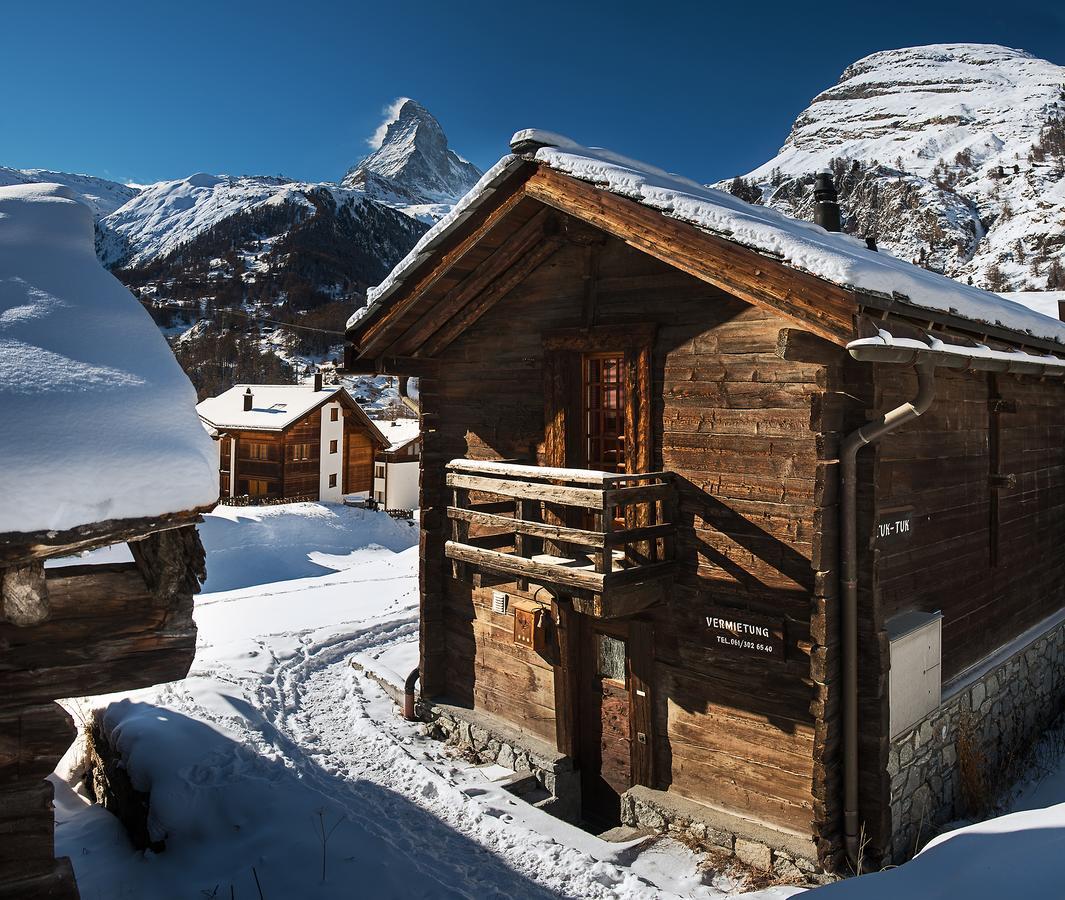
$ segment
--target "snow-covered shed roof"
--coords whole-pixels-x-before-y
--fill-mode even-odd
[[[420,424],[417,418],[398,418],[390,422],[380,421],[376,423],[389,444],[388,451],[395,451],[400,450],[420,435]]]
[[[794,219],[765,207],[749,204],[729,194],[603,149],[582,147],[564,136],[531,128],[514,134],[511,146],[534,151],[531,158],[538,164],[630,200],[742,246],[845,289],[902,300],[911,305],[1059,344],[1065,349],[1065,323],[989,292],[956,281],[881,252],[868,249],[864,241],[848,235],[828,232],[813,223]],[[368,305],[350,317],[348,328],[383,311],[389,299],[442,242],[486,201],[518,166],[525,164],[526,156],[513,154],[503,157],[454,208],[451,213],[432,227],[380,285],[368,292]]]
[[[217,396],[203,400],[195,407],[202,420],[217,431],[234,430],[282,431],[321,405],[331,400],[341,401],[354,410],[356,415],[383,447],[389,443],[375,423],[368,418],[342,386],[325,386],[316,391],[311,383],[297,385],[259,384],[238,384]],[[252,409],[244,410],[244,396],[250,388],[252,395]]]
[[[118,520],[139,519],[189,511],[214,504],[218,496],[217,456],[195,413],[196,393],[155,324],[137,301],[96,259],[92,211],[65,185],[33,183],[0,188],[0,458],[0,534],[66,530]]]

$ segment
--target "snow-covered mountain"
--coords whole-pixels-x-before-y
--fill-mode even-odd
[[[345,187],[362,190],[375,199],[423,217],[438,218],[476,183],[482,173],[478,168],[451,150],[440,123],[422,106],[414,100],[403,98],[393,106],[390,118],[379,130],[380,142],[374,151],[350,169],[341,183]]]
[[[106,217],[101,224],[103,234],[99,243],[99,254],[103,263],[109,266],[137,267],[169,254],[229,217],[253,210],[263,205],[281,206],[286,204],[314,208],[305,195],[321,186],[268,176],[235,177],[197,173],[186,178],[147,185],[138,195]]]
[[[99,219],[113,212],[138,194],[138,188],[105,179],[92,176],[59,172],[42,169],[16,169],[0,166],[0,186],[30,183],[58,183],[71,187],[92,210],[95,219]]]
[[[881,248],[957,278],[1002,291],[1065,288],[1065,68],[1018,50],[995,45],[944,44],[877,52],[846,68],[838,83],[819,94],[799,116],[778,155],[728,186],[734,193],[803,218],[811,218],[813,175],[828,167],[836,174],[848,231],[876,236]]]

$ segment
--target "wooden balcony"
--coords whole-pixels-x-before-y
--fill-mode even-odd
[[[676,492],[671,473],[614,474],[588,470],[551,468],[459,459],[447,465],[447,483],[453,494],[448,511],[453,538],[444,545],[456,578],[496,583],[515,582],[520,590],[535,584],[572,599],[577,611],[605,618],[629,615],[663,599],[672,574],[676,525]]]

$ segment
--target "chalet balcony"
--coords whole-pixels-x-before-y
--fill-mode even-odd
[[[452,498],[448,511],[452,532],[444,547],[455,577],[481,584],[515,583],[524,591],[534,584],[571,598],[577,611],[606,619],[631,614],[664,599],[673,570],[676,523],[676,490],[671,473],[616,474],[590,470],[553,468],[459,459],[447,465],[447,482]]]

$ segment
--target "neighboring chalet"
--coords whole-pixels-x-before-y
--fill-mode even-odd
[[[271,499],[341,501],[346,494],[370,494],[374,487],[374,457],[390,443],[342,386],[323,386],[320,373],[304,385],[238,385],[218,396],[201,401],[196,410],[217,444],[220,495],[224,497],[246,496],[255,500]]]
[[[195,652],[193,598],[204,575],[204,554],[194,523],[218,500],[212,447],[194,413],[195,392],[157,328],[139,304],[95,259],[93,214],[67,186],[36,184],[0,188],[0,387],[0,499],[0,898],[77,898],[70,860],[54,858],[53,785],[46,780],[75,737],[75,724],[56,699],[123,691],[181,678],[187,673]],[[104,558],[71,554],[116,545]]]
[[[379,452],[374,463],[373,499],[385,510],[413,510],[418,507],[421,451],[420,426],[418,419],[397,418],[390,422],[379,422],[381,432],[389,443],[387,447]]]
[[[954,761],[992,773],[1061,710],[1065,680],[1065,324],[875,251],[873,242],[842,235],[830,177],[818,176],[815,226],[606,152],[587,150],[554,135],[526,131],[448,218],[431,230],[349,323],[348,371],[418,376],[422,416],[420,709],[436,733],[464,734],[481,756],[532,770],[554,795],[549,806],[591,824],[674,825],[789,879],[808,864],[837,872],[905,858],[940,825],[976,804]]]

